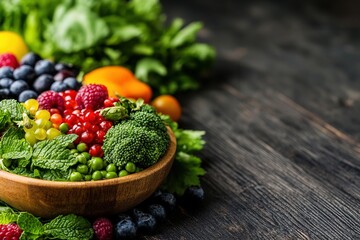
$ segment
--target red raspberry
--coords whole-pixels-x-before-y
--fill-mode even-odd
[[[10,53],[5,53],[0,55],[0,67],[8,66],[13,68],[14,69],[18,67],[19,67],[19,63],[14,55]]]
[[[98,218],[93,224],[93,228],[95,236],[95,239],[100,240],[112,240],[113,238],[113,225],[109,219],[105,218]]]
[[[20,237],[22,233],[22,231],[18,225],[14,223],[10,223],[12,224],[0,224],[0,239],[18,240]]]
[[[104,85],[96,84],[88,84],[90,85],[83,86],[78,92],[77,97],[76,95],[76,100],[78,104],[81,109],[87,108],[90,109],[95,110],[99,109],[103,107],[104,100],[108,97],[108,93],[107,89]]]
[[[61,97],[59,93],[52,91],[45,91],[47,92],[43,92],[37,99],[39,104],[39,108],[42,109],[50,110],[53,108],[59,109],[60,113],[63,113],[65,107],[65,103],[63,98]]]

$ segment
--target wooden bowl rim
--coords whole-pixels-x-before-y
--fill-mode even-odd
[[[107,179],[95,181],[72,182],[70,181],[55,181],[40,179],[33,178],[20,175],[2,170],[0,170],[0,178],[7,179],[11,180],[11,181],[23,184],[41,187],[62,188],[80,188],[78,189],[91,188],[105,186],[111,186],[142,179],[147,177],[153,174],[164,167],[173,160],[176,150],[176,139],[174,134],[172,130],[167,126],[168,133],[170,137],[168,149],[160,160],[156,163],[145,170],[122,177],[115,178],[111,179]]]

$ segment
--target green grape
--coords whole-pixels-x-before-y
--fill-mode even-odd
[[[49,120],[51,116],[49,111],[45,110],[40,110],[36,112],[35,117],[37,119]]]
[[[39,105],[37,100],[33,99],[31,99],[27,100],[24,104],[24,107],[31,113],[29,114],[35,115],[38,109]]]
[[[50,141],[51,140],[55,138],[60,135],[61,135],[61,132],[58,130],[54,128],[51,128],[46,131],[47,137]]]
[[[47,130],[51,128],[52,128],[52,122],[50,121],[46,121],[44,128]]]
[[[25,139],[30,145],[34,145],[37,141],[37,140],[33,131],[27,131],[25,134]]]
[[[47,135],[46,130],[42,128],[39,128],[35,130],[34,134],[36,139],[41,140],[42,140],[46,139]]]
[[[30,120],[30,124],[25,125],[24,127],[24,131],[27,132],[34,132],[37,128],[37,126],[35,122],[36,121]]]
[[[44,128],[48,121],[48,120],[41,119],[37,119],[36,121],[35,119],[35,124],[37,127],[38,128]]]

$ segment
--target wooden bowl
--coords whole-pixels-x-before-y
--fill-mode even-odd
[[[61,214],[67,214],[72,213],[84,216],[104,216],[119,213],[127,210],[137,205],[149,197],[160,185],[164,180],[170,171],[176,150],[176,140],[172,131],[168,128],[170,139],[169,148],[163,157],[154,165],[138,173],[135,173],[124,177],[104,180],[83,182],[59,182],[36,179],[22,176],[0,170],[0,199],[12,206],[22,211],[26,211],[38,216],[46,218],[54,217]]]

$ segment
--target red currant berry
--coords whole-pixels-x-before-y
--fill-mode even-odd
[[[84,116],[84,120],[88,122],[94,122],[96,120],[96,116],[94,112],[93,111],[90,111],[86,112]]]
[[[110,121],[104,120],[106,121],[102,121],[100,124],[101,129],[105,131],[106,132],[112,127],[112,123]]]
[[[91,132],[96,133],[99,129],[100,128],[96,125],[92,125],[90,129],[90,131],[93,131]]]
[[[86,130],[90,130],[91,132],[91,127],[94,125],[89,122],[83,122],[82,126],[83,124],[83,126]]]
[[[63,93],[67,96],[70,96],[72,98],[70,99],[75,99],[77,94],[78,93],[74,90],[67,90]]]
[[[106,133],[106,132],[102,130],[98,130],[96,133],[96,142],[100,144],[102,144],[104,140]]]
[[[76,116],[72,114],[68,115],[66,115],[64,121],[65,122],[70,126],[68,127],[71,127],[77,123],[78,121],[78,120],[77,116]]]
[[[101,145],[97,144],[95,144],[91,146],[89,150],[89,154],[92,156],[97,157],[103,157],[104,154],[102,149]]]
[[[113,102],[109,99],[105,99],[104,102],[104,106],[105,108],[110,107],[114,106],[113,105]]]
[[[55,108],[51,108],[50,111],[51,116],[52,115],[57,113],[60,114],[60,111],[59,110]]]
[[[68,109],[63,112],[64,116],[66,116],[72,114],[72,111]]]
[[[81,135],[81,141],[87,144],[91,144],[95,137],[95,136],[92,132],[85,130],[87,131],[84,131]]]

